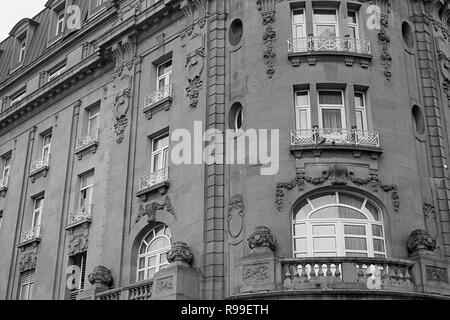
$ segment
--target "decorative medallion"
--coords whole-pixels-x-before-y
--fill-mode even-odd
[[[233,238],[238,238],[242,234],[243,228],[243,218],[245,214],[244,211],[244,205],[243,198],[241,195],[237,195],[232,197],[229,203],[227,216],[228,226],[229,235]]]

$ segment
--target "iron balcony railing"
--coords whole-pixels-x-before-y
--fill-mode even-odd
[[[164,168],[153,173],[140,179],[139,188],[139,192],[145,190],[154,186],[160,184],[169,180],[169,170],[168,168]]]
[[[88,220],[92,218],[92,210],[93,206],[92,205],[88,205],[80,208],[74,211],[69,214],[68,225],[72,225]]]
[[[336,52],[345,52],[362,54],[371,55],[371,46],[370,41],[361,39],[356,39],[348,37],[343,38],[325,37],[319,37],[307,36],[309,37],[289,39],[288,42],[288,53],[303,53],[327,51]]]
[[[49,168],[49,164],[50,156],[49,154],[39,159],[32,162],[30,170],[30,174],[33,174],[45,169],[47,169]]]
[[[294,146],[317,145],[353,145],[357,146],[359,145],[363,146],[380,147],[380,142],[379,133],[375,131],[360,130],[354,129],[340,129],[326,128],[324,129],[315,128],[311,129],[291,131],[291,144]]]
[[[76,146],[76,152],[79,152],[90,146],[99,142],[99,129],[91,131],[88,135],[87,135],[81,138],[77,139]]]
[[[169,84],[155,91],[149,96],[148,95],[145,99],[145,107],[148,107],[154,105],[163,100],[167,98],[171,98],[172,96],[172,86],[173,85]]]
[[[21,233],[20,242],[21,244],[30,241],[35,240],[40,238],[41,228],[40,224],[39,226],[34,227]]]

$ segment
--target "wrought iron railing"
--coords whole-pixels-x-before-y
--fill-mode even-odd
[[[21,233],[20,242],[21,243],[23,243],[37,239],[41,238],[40,237],[41,229],[41,225],[34,227]]]
[[[76,152],[77,152],[81,151],[90,146],[99,142],[99,129],[91,131],[88,135],[87,135],[81,138],[77,139],[76,146]]]
[[[49,154],[31,163],[30,174],[33,174],[45,169],[47,169],[49,168],[49,164],[50,156]]]
[[[165,182],[169,180],[169,170],[168,168],[164,168],[153,173],[140,179],[139,187],[139,191],[142,191],[152,187],[158,184]]]
[[[92,205],[88,205],[82,207],[77,210],[74,211],[69,214],[68,224],[69,226],[92,218],[92,210],[93,206]]]
[[[370,41],[361,39],[356,39],[348,37],[343,38],[325,37],[319,37],[307,36],[309,37],[289,39],[288,42],[288,53],[303,53],[324,51],[345,52],[364,54],[371,55],[371,46]]]
[[[415,288],[414,280],[411,275],[414,262],[405,260],[378,258],[350,257],[321,257],[319,258],[307,258],[285,259],[281,259],[282,269],[282,281],[283,289],[287,290],[298,289],[313,289],[316,284],[318,289],[321,285],[331,288],[354,288],[380,290],[407,291],[414,292]]]
[[[326,128],[324,129],[315,128],[311,129],[291,131],[291,143],[293,146],[312,145],[356,145],[380,147],[380,142],[379,133],[375,131],[360,130],[354,129],[342,129]]]
[[[169,84],[157,90],[150,95],[145,98],[145,107],[148,107],[153,105],[167,98],[172,97],[172,86],[173,85]]]
[[[121,288],[111,290],[98,294],[96,298],[98,300],[150,300],[152,295],[153,280],[149,280],[142,282]]]

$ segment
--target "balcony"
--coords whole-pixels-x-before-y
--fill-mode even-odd
[[[291,131],[291,151],[295,154],[301,157],[303,152],[311,150],[314,156],[321,156],[321,152],[327,150],[351,151],[357,158],[361,157],[363,152],[369,153],[375,160],[383,152],[380,146],[380,140],[379,133],[375,131],[359,130],[355,128],[349,129],[335,129],[331,128],[319,129],[317,126],[312,129]]]
[[[18,247],[24,247],[28,245],[29,244],[36,244],[40,242],[41,226],[37,226],[30,229],[21,233],[20,241]]]
[[[49,169],[49,165],[50,155],[47,155],[35,161],[34,160],[31,164],[30,171],[30,177],[32,178],[32,182],[34,183],[36,176],[42,172],[45,178]]]
[[[288,56],[293,66],[297,66],[300,64],[301,58],[307,59],[310,65],[315,65],[318,56],[328,55],[329,56],[341,56],[345,57],[345,63],[350,66],[353,65],[355,58],[359,59],[362,67],[368,67],[369,62],[373,57],[371,50],[371,45],[370,41],[361,39],[354,39],[349,37],[339,38],[325,38],[310,36],[309,37],[290,39],[288,41]]]
[[[80,208],[74,211],[69,214],[68,223],[68,227],[67,225],[66,230],[70,230],[82,224],[87,223],[91,223],[92,219],[92,210],[93,206],[92,205],[88,205]]]
[[[81,160],[83,156],[84,153],[91,151],[92,153],[96,153],[98,147],[99,141],[99,131],[98,129],[91,132],[87,135],[81,138],[77,139],[76,144],[75,153],[78,157],[79,160]]]
[[[169,169],[165,168],[152,173],[147,176],[140,178],[139,186],[138,189],[137,196],[144,199],[146,202],[148,194],[157,190],[159,191],[161,195],[165,194],[170,185],[169,180]]]
[[[173,101],[172,90],[172,86],[171,84],[157,90],[150,95],[146,97],[145,102],[144,110],[143,111],[147,118],[147,119],[151,119],[154,113],[163,110],[167,111],[171,108]]]
[[[4,197],[6,196],[6,192],[8,188],[9,180],[9,176],[5,176],[4,178],[0,179],[0,196]]]
[[[134,301],[145,300],[151,300],[153,284],[153,280],[149,280],[142,282],[138,283],[128,286],[117,289],[110,290],[99,294],[96,296],[96,300],[105,300],[109,301],[120,300],[130,300]]]

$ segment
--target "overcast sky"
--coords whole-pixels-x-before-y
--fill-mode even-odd
[[[49,0],[1,0],[2,9],[0,11],[0,43],[4,40],[15,25],[18,22],[23,18],[31,18],[44,9],[45,3]]]

